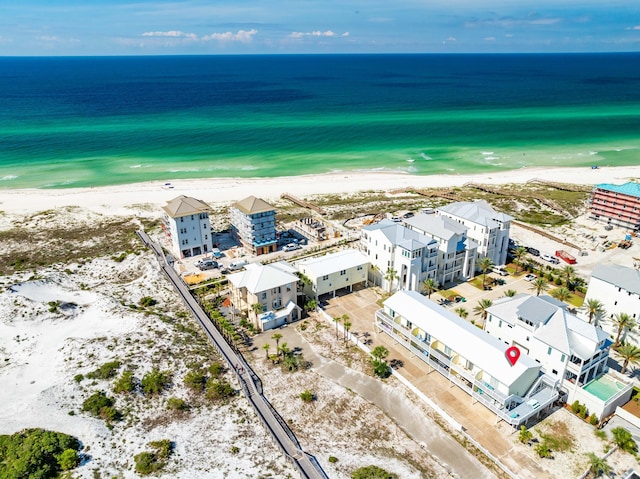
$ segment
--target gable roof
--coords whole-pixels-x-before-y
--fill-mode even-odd
[[[471,324],[452,312],[436,304],[415,291],[403,290],[396,293],[385,301],[384,305],[446,345],[505,385],[509,386],[515,382],[530,369],[540,370],[541,365],[523,353],[517,363],[512,367],[505,356],[508,345]]]
[[[438,243],[433,239],[419,232],[406,227],[390,220],[384,219],[378,223],[365,226],[363,230],[371,232],[379,232],[386,238],[389,243],[399,246],[407,250],[411,251],[428,246],[428,245]]]
[[[426,235],[449,240],[456,234],[466,234],[468,227],[446,216],[427,214],[418,214],[411,218],[403,220],[405,224],[420,232],[422,232]]]
[[[254,196],[250,196],[235,203],[231,206],[237,209],[248,215],[271,211],[274,211],[275,209],[272,205],[261,199]]]
[[[298,263],[299,269],[304,268],[306,274],[311,280],[340,271],[369,263],[369,259],[360,251],[352,249],[348,249],[314,258],[307,259]]]
[[[227,276],[227,279],[238,289],[245,287],[252,294],[258,293],[299,281],[297,276],[284,270],[281,265],[277,266],[272,264],[264,265],[257,263],[253,263],[245,266],[246,270],[241,272],[235,273]]]
[[[439,212],[459,217],[472,222],[485,226],[498,226],[498,222],[502,223],[514,220],[511,216],[503,213],[497,212],[484,200],[477,200],[472,202],[457,202],[438,208]]]
[[[534,329],[532,336],[568,356],[574,355],[582,359],[589,359],[601,348],[600,343],[608,338],[608,334],[599,327],[589,323],[568,312],[564,306],[559,306],[547,296],[533,296],[526,294],[519,294],[510,298],[502,298],[496,301],[488,310],[491,315],[510,324],[515,324],[519,319],[531,321]]]
[[[601,264],[596,267],[592,273],[592,277],[596,278],[635,294],[640,294],[640,271],[627,267],[614,264]]]
[[[184,195],[180,195],[167,203],[168,204],[161,208],[172,218],[177,218],[189,215],[208,212],[212,209],[207,204],[200,200],[190,197]]]
[[[610,184],[606,183],[598,184],[597,183],[596,188],[623,194],[640,198],[640,183],[628,182],[621,185]]]

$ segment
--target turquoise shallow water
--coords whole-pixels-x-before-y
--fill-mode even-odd
[[[0,58],[0,175],[0,187],[56,188],[204,177],[272,177],[343,171],[394,171],[418,175],[493,172],[532,166],[634,165],[640,163],[640,54],[591,55],[369,55],[71,58]]]

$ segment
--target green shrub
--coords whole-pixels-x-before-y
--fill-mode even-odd
[[[328,461],[330,463],[334,463],[338,462],[338,461],[337,457],[333,456],[329,456]]]
[[[143,307],[149,307],[153,306],[157,304],[157,302],[154,298],[147,296],[145,296],[140,299],[138,304]]]
[[[598,419],[594,412],[590,417],[589,415],[589,422],[590,424],[595,426],[598,422]]]
[[[613,440],[616,445],[622,450],[630,453],[634,453],[638,450],[637,445],[633,439],[631,433],[627,430],[621,427],[618,427],[611,430],[613,436]]]
[[[194,391],[198,392],[202,392],[205,387],[207,382],[207,378],[203,371],[199,369],[190,371],[185,375],[184,382],[185,386]]]
[[[377,466],[371,465],[369,466],[361,467],[355,470],[351,474],[351,479],[398,479],[397,475],[389,472]]]
[[[536,445],[534,449],[538,456],[542,458],[548,458],[552,457],[552,452],[548,445],[544,441]]]
[[[386,378],[390,376],[391,375],[391,371],[388,365],[385,361],[379,360],[374,360],[373,362],[374,374],[379,377],[382,378]]]
[[[148,445],[154,449],[154,451],[145,451],[134,456],[135,469],[138,474],[147,475],[162,470],[166,465],[166,461],[173,451],[173,444],[167,438],[162,440],[150,442]]]
[[[173,449],[171,441],[167,439],[161,439],[163,440],[149,442],[149,446],[156,450],[155,451],[157,456],[162,459],[167,459],[170,455]]]
[[[231,448],[231,452],[232,454],[236,454],[239,453],[240,449],[236,446],[234,444]]]
[[[207,399],[214,401],[229,398],[235,394],[235,390],[228,382],[223,379],[219,380],[211,379],[206,383],[206,395]]]
[[[76,374],[74,377],[74,381],[78,383],[79,383],[84,379],[84,375],[82,374]]]
[[[111,398],[107,396],[104,392],[100,391],[96,392],[87,398],[83,403],[82,410],[96,416],[100,416],[100,410],[104,407],[112,407],[115,401]]]
[[[581,404],[577,400],[573,402],[570,407],[571,411],[575,414],[578,414],[581,408]]]
[[[310,390],[306,390],[299,394],[300,399],[301,399],[305,402],[310,402],[314,401],[315,397],[314,393]]]
[[[219,377],[225,372],[225,368],[223,364],[219,362],[214,362],[209,366],[208,370],[210,374],[214,377]]]
[[[154,368],[142,378],[141,384],[144,394],[150,396],[158,394],[170,385],[171,377],[170,373],[157,370],[159,369]]]
[[[114,393],[129,393],[133,392],[135,388],[135,384],[133,374],[133,373],[129,370],[123,372],[119,379],[115,382],[114,387]]]
[[[518,438],[521,443],[525,444],[529,444],[529,442],[533,439],[533,435],[531,431],[527,429],[526,425],[521,425],[520,429],[519,438]]]
[[[80,463],[77,452],[80,446],[78,439],[63,433],[36,428],[28,429],[9,435],[0,435],[0,477],[9,479],[28,478],[46,479],[57,477],[60,471],[73,469]]]
[[[182,411],[188,410],[189,408],[188,404],[184,400],[180,398],[170,397],[167,401],[167,409],[171,410]]]
[[[115,361],[108,362],[104,364],[94,371],[87,374],[86,378],[95,379],[109,379],[115,376],[117,370],[121,364],[119,360],[113,360]]]

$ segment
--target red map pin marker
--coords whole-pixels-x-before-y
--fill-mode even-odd
[[[507,349],[505,354],[507,358],[508,361],[510,362],[511,366],[515,365],[519,358],[521,353],[519,349],[514,346],[512,346]]]

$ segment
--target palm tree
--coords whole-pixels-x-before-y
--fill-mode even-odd
[[[283,355],[281,356],[285,357],[290,353],[290,349],[288,347],[286,342],[283,342],[278,349],[278,355]]]
[[[282,334],[278,333],[274,333],[271,338],[272,339],[276,341],[276,350],[279,351],[279,340],[282,338]]]
[[[486,298],[478,301],[477,305],[475,306],[473,310],[475,314],[481,317],[483,321],[486,321],[488,314],[488,310],[492,305],[492,301]]]
[[[345,342],[347,341],[348,337],[349,330],[351,327],[352,323],[348,321],[346,321],[344,322],[345,336]]]
[[[269,353],[270,345],[271,344],[267,343],[261,347],[264,349],[266,353],[266,358],[268,361],[269,357]]]
[[[397,279],[399,278],[399,277],[396,270],[390,267],[389,267],[386,272],[383,278],[389,282],[389,292],[391,292],[393,286],[393,282]]]
[[[464,308],[463,307],[459,307],[454,310],[456,314],[463,319],[466,319],[468,315],[468,311]]]
[[[565,265],[561,270],[561,274],[565,277],[565,284],[568,288],[570,282],[575,274],[575,268],[569,265]]]
[[[556,289],[551,293],[553,297],[561,301],[567,301],[572,297],[571,293],[568,288],[564,287],[560,287]]]
[[[483,273],[483,289],[485,288],[486,284],[486,275],[487,271],[491,269],[494,265],[494,263],[492,259],[486,256],[481,258],[477,261],[477,266],[480,268]]]
[[[262,304],[260,303],[253,303],[251,306],[252,311],[254,312],[256,316],[263,312],[264,310],[264,308]]]
[[[632,344],[628,343],[621,346],[620,347],[617,352],[625,360],[622,367],[621,374],[624,374],[629,364],[637,364],[640,360],[640,349]]]
[[[514,297],[517,293],[517,291],[512,289],[508,289],[508,290],[504,292],[504,296],[507,297]]]
[[[333,320],[335,324],[336,328],[336,339],[338,339],[338,322],[340,322],[341,318],[339,317],[334,317]]]
[[[589,320],[590,325],[595,317],[596,318],[605,313],[604,306],[602,302],[594,298],[587,300],[585,306],[584,306],[588,313]]]
[[[595,477],[599,477],[603,474],[609,475],[611,468],[605,459],[599,457],[591,452],[587,454],[589,458],[589,472],[593,474]]]
[[[437,281],[433,278],[427,278],[422,283],[422,287],[426,292],[429,299],[430,295],[436,290],[438,285]]]
[[[519,270],[519,266],[523,263],[523,260],[527,253],[527,251],[523,246],[519,246],[514,252],[514,258],[516,265],[516,269],[515,274],[518,274]]]
[[[384,346],[376,346],[371,352],[371,354],[375,360],[381,361],[385,359],[388,356],[389,352]]]
[[[548,284],[547,280],[542,277],[539,277],[533,281],[531,285],[530,289],[536,291],[536,296],[539,296],[541,292],[545,292],[548,288]]]
[[[614,348],[620,345],[620,339],[621,335],[624,330],[631,331],[635,328],[636,324],[634,319],[627,313],[622,312],[614,315],[613,322],[615,323],[618,330],[615,342],[614,343]]]

